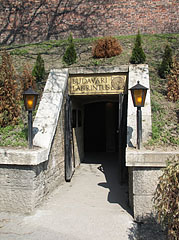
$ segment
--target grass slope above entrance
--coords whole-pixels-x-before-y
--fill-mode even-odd
[[[142,35],[142,46],[146,56],[146,62],[149,66],[151,93],[152,117],[153,126],[152,124],[153,138],[148,142],[148,147],[153,146],[158,147],[165,146],[175,148],[179,145],[178,137],[179,133],[178,115],[179,103],[169,102],[166,97],[167,87],[167,83],[165,79],[161,79],[158,75],[158,69],[161,62],[166,44],[169,44],[173,51],[173,55],[177,55],[178,51],[179,34],[156,34],[152,35],[146,34],[148,35]],[[40,53],[45,62],[45,67],[47,76],[50,69],[67,67],[62,60],[67,44],[66,40],[51,41],[53,40],[44,42],[21,45],[2,46],[1,50],[6,49],[11,54],[16,71],[21,75],[24,64],[28,62],[32,66],[34,66],[38,52]],[[77,54],[77,61],[71,67],[108,66],[118,66],[128,64],[130,59],[136,36],[117,36],[123,50],[121,55],[109,58],[96,59],[92,57],[92,48],[96,38],[78,39],[74,39],[74,42]],[[18,127],[13,127],[9,126],[5,129],[0,128],[0,146],[27,146],[27,135],[25,129],[27,125],[27,114],[23,113],[21,121]],[[17,138],[17,132],[19,133]]]

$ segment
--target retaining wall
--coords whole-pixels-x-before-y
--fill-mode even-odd
[[[65,97],[68,75],[68,70],[52,70],[47,81],[44,91],[33,125],[34,135],[35,133],[34,142],[35,147],[31,150],[25,149],[17,149],[1,148],[0,151],[0,211],[11,212],[20,212],[27,213],[31,212],[43,201],[45,197],[64,181],[64,154],[65,156],[64,147],[64,111]]]
[[[143,149],[141,150],[127,149],[126,156],[126,166],[128,166],[129,172],[129,200],[130,206],[133,210],[134,218],[138,220],[145,218],[148,215],[155,214],[153,198],[158,182],[158,178],[162,175],[163,171],[162,170],[166,165],[167,161],[174,159],[179,160],[179,152],[175,151],[171,152],[151,151]]]
[[[128,167],[129,177],[129,204],[133,211],[134,218],[139,220],[148,215],[154,213],[154,204],[152,199],[158,183],[158,178],[161,176],[163,167],[166,167],[167,160],[174,158],[179,159],[179,151],[174,151],[172,152],[156,150],[150,151],[145,149],[144,143],[148,141],[152,133],[151,108],[150,99],[150,95],[149,74],[147,65],[129,65],[129,78],[128,89],[135,85],[138,80],[141,84],[148,88],[145,105],[142,109],[142,137],[143,141],[141,145],[141,149],[137,149],[136,123],[137,123],[136,113],[137,107],[136,109],[133,105],[131,94],[129,89],[128,92],[128,102],[127,125],[127,137],[126,160],[126,166]]]

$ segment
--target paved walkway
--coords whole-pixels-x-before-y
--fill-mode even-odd
[[[87,159],[87,163],[83,163],[76,171],[71,182],[69,183],[65,183],[53,192],[43,205],[36,210],[34,214],[25,216],[14,214],[0,214],[0,239],[3,240],[82,240],[122,240],[133,239],[131,236],[130,229],[133,224],[133,220],[130,214],[130,211],[127,206],[127,186],[120,186],[118,183],[118,169],[116,166],[114,159],[110,154],[106,157],[95,159],[91,156]]]

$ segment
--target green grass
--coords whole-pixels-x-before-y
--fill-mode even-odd
[[[11,51],[10,54],[11,55],[24,56],[30,53],[25,49],[15,49]]]
[[[152,117],[152,137],[148,142],[147,144],[152,146],[155,145],[176,145],[176,147],[179,143],[178,132],[179,134],[179,125],[177,124],[173,126],[171,122],[165,117],[168,115],[167,111],[161,103],[159,103],[159,99],[162,100],[162,97],[160,93],[156,92],[155,94],[154,92],[154,96],[158,98],[158,103],[156,99],[157,98],[151,99]],[[172,134],[173,132],[177,134]]]
[[[15,126],[0,127],[0,146],[6,147],[10,146],[15,147],[27,147],[27,129],[22,122]]]

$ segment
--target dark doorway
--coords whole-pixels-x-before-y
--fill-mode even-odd
[[[105,141],[106,143],[105,134],[105,103],[91,103],[93,104],[88,104],[85,106],[84,125],[84,144],[85,152],[104,152],[105,150]]]
[[[85,152],[114,152],[118,151],[117,131],[118,121],[118,103],[116,102],[95,102],[97,103],[93,103],[87,104],[85,105],[84,120],[84,148]]]

